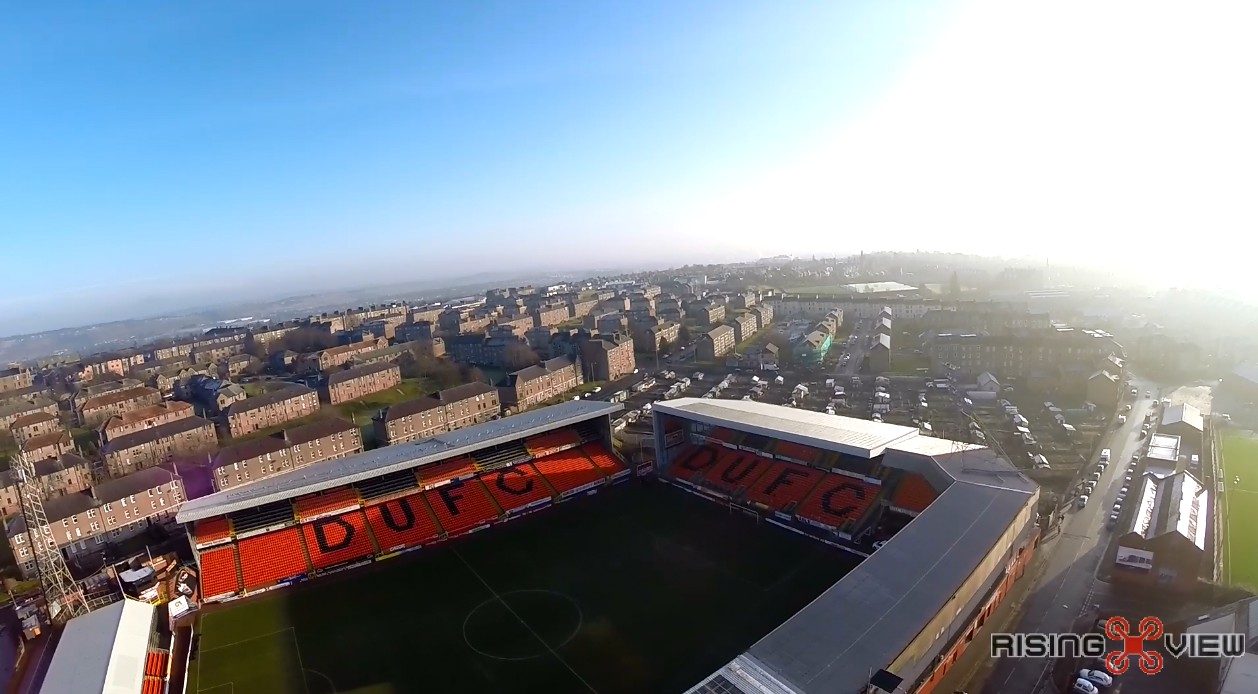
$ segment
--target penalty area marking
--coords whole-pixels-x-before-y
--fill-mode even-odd
[[[465,618],[462,629],[463,638],[469,649],[484,657],[501,661],[515,662],[531,660],[544,657],[567,645],[579,634],[584,624],[583,612],[575,600],[566,594],[546,589],[520,589],[506,592],[483,601],[470,610]],[[503,656],[487,652],[476,647],[468,636],[468,626],[473,616],[480,610],[490,604],[500,601],[541,643],[544,649],[536,653],[524,656]],[[553,596],[570,604],[577,615],[577,623],[570,633],[558,644],[551,646],[541,639],[506,603],[505,598],[518,594],[537,594]]]

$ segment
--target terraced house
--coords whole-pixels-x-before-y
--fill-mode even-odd
[[[0,406],[0,429],[8,428],[16,421],[31,414],[43,413],[56,416],[58,410],[57,403],[46,397],[38,396],[33,398],[14,401],[10,401]]]
[[[28,388],[33,385],[33,374],[28,370],[21,367],[13,367],[0,370],[0,392],[8,392]]]
[[[36,476],[45,494],[49,497],[61,496],[86,490],[91,482],[90,465],[88,461],[74,453],[67,453],[59,458],[47,459],[34,462]],[[21,509],[16,477],[11,470],[2,470],[0,474],[0,518],[19,513]]]
[[[501,406],[497,389],[482,383],[471,383],[440,391],[435,397],[429,396],[404,402],[384,408],[373,419],[373,426],[377,441],[384,445],[391,445],[430,437],[466,426],[492,420],[501,415]]]
[[[379,340],[371,340],[344,345],[323,350],[302,356],[298,363],[298,372],[308,374],[330,371],[351,361],[356,355],[387,346],[387,340],[381,339]]]
[[[62,429],[61,421],[57,415],[42,411],[22,416],[14,420],[10,426],[10,430],[16,442],[20,444],[31,438],[55,432]]]
[[[272,435],[233,444],[222,449],[213,459],[213,478],[216,491],[220,491],[319,462],[347,456],[364,451],[360,428],[342,419],[330,418],[294,428]]]
[[[576,361],[566,356],[561,356],[546,361],[539,365],[531,366],[510,374],[505,385],[499,388],[502,405],[519,411],[545,402],[579,386],[584,382],[580,369]]]
[[[30,438],[22,442],[21,449],[23,456],[29,461],[38,461],[53,458],[58,458],[62,455],[74,451],[74,445],[70,434],[62,429]]]
[[[90,398],[82,402],[79,408],[79,416],[83,426],[97,427],[112,417],[122,415],[128,412],[160,403],[162,398],[158,390],[145,386],[138,386]]]
[[[106,443],[113,439],[164,424],[193,416],[193,406],[189,403],[177,401],[169,401],[149,406],[111,417],[99,427],[99,432],[102,442]]]
[[[213,423],[205,419],[193,416],[161,424],[151,428],[113,438],[102,450],[106,469],[111,477],[119,477],[167,462],[178,456],[192,456],[208,453],[216,447],[217,437]]]
[[[320,396],[323,401],[333,405],[346,402],[395,387],[401,382],[400,368],[395,364],[385,362],[356,367],[332,373],[324,380],[320,387]]]
[[[229,406],[223,416],[223,427],[228,436],[238,437],[272,427],[277,427],[294,420],[313,415],[319,412],[320,404],[318,394],[315,390],[300,385],[287,385],[267,393],[245,399]]]

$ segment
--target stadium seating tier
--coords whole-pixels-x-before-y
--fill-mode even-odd
[[[524,446],[533,457],[540,458],[558,452],[564,448],[580,444],[580,437],[575,429],[566,427],[528,438],[524,442]]]
[[[902,478],[897,486],[892,501],[893,506],[917,512],[922,511],[933,502],[937,495],[932,486],[921,476],[917,474],[908,474]]]
[[[861,519],[876,500],[882,488],[848,476],[835,474],[825,474],[813,490],[799,505],[796,511],[797,515],[840,529],[847,523],[855,522]]]
[[[479,478],[501,508],[505,511],[522,507],[539,500],[552,497],[552,492],[547,483],[531,464],[525,463],[498,471],[480,474]]]
[[[219,517],[199,521],[195,523],[193,532],[197,546],[229,539],[232,533],[230,521],[225,517]]]
[[[381,550],[385,552],[426,544],[439,536],[440,532],[420,493],[418,493],[366,508],[367,520]]]
[[[467,480],[456,481],[424,492],[424,496],[437,518],[439,524],[447,534],[453,536],[490,521],[497,520],[500,510],[478,479],[472,478]]]
[[[200,566],[201,598],[207,598],[236,593],[240,591],[240,580],[237,568],[237,550],[233,545],[209,549],[200,553]]]
[[[748,489],[747,499],[779,511],[793,502],[797,503],[803,500],[825,473],[815,469],[790,463],[777,461],[773,466],[760,475]]]
[[[373,556],[375,549],[367,525],[366,518],[361,510],[356,510],[340,515],[326,517],[301,525],[311,564],[317,569],[327,568],[338,564]]]
[[[300,531],[297,527],[290,527],[240,540],[238,546],[243,583],[246,590],[254,590],[274,585],[283,579],[310,571]]]
[[[350,509],[361,505],[361,499],[357,490],[351,487],[343,487],[326,492],[297,499],[294,503],[294,516],[299,520]]]
[[[593,463],[576,449],[570,449],[533,462],[534,468],[543,475],[553,488],[560,494],[603,479],[603,475]]]
[[[814,463],[820,458],[821,450],[789,441],[778,440],[774,445],[773,450],[776,455],[783,456],[802,463]]]
[[[583,445],[578,449],[586,456],[601,470],[609,476],[627,469],[625,465],[611,453],[607,449],[601,442],[593,441]]]
[[[444,461],[420,467],[417,472],[425,488],[429,488],[461,478],[469,478],[475,475],[477,471],[477,466],[475,461],[468,457],[461,457],[452,460]]]
[[[772,466],[773,461],[749,452],[721,448],[717,450],[717,463],[707,469],[704,479],[704,483],[727,494],[733,494],[736,490],[748,487],[753,483]]]

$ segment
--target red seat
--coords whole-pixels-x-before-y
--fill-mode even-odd
[[[579,434],[573,429],[566,427],[528,438],[524,441],[524,445],[529,454],[535,458],[544,457],[568,447],[574,446],[580,442]]]
[[[552,496],[552,492],[546,481],[531,464],[523,463],[504,469],[480,474],[479,478],[499,506],[505,511],[515,509]]]
[[[676,458],[670,469],[673,476],[681,479],[697,481],[718,464],[723,448],[715,446],[688,446]]]
[[[325,568],[347,562],[372,556],[376,551],[366,524],[366,518],[361,510],[355,510],[345,514],[324,517],[301,525],[311,564],[317,569]]]
[[[244,588],[249,591],[271,586],[286,578],[310,572],[310,566],[307,560],[301,534],[297,527],[289,527],[238,541],[238,548]]]
[[[727,494],[733,494],[736,490],[748,487],[773,465],[773,461],[745,451],[734,451],[722,448],[718,452],[716,464],[708,468],[704,477],[704,483]]]
[[[470,478],[476,475],[477,469],[475,461],[467,456],[423,466],[416,470],[424,489],[430,489],[457,480]]]
[[[585,444],[578,449],[584,454],[605,474],[610,476],[627,468],[618,458],[608,451],[601,442],[594,441]]]
[[[164,678],[166,671],[166,665],[168,658],[167,654],[161,651],[149,651],[146,658],[145,674],[149,676],[160,678]]]
[[[774,454],[785,457],[798,462],[806,464],[815,462],[818,458],[820,453],[818,449],[788,441],[777,440],[774,446]]]
[[[500,511],[479,480],[474,478],[466,480],[457,480],[445,485],[424,492],[424,496],[437,518],[439,524],[449,536],[454,536],[498,518]]]
[[[305,520],[339,513],[360,507],[361,499],[357,490],[349,487],[345,487],[297,499],[294,504],[295,516],[298,520]]]
[[[592,462],[578,451],[574,449],[555,454],[539,460],[533,461],[532,465],[541,474],[559,494],[582,487],[593,482],[605,480],[604,476]]]
[[[425,544],[439,537],[440,532],[420,493],[411,495],[370,506],[366,510],[367,521],[382,552],[390,552]]]
[[[193,531],[196,546],[200,547],[214,543],[220,543],[231,538],[232,532],[230,521],[225,517],[218,517],[195,522]]]
[[[933,487],[920,475],[912,473],[902,478],[897,487],[891,503],[896,507],[918,512],[922,511],[933,502],[937,495]]]
[[[824,474],[823,478],[796,510],[796,514],[833,528],[843,528],[845,524],[861,519],[878,497],[881,487],[845,475],[833,474]]]
[[[749,488],[747,498],[775,510],[780,510],[792,502],[799,502],[808,494],[825,473],[812,468],[779,461],[759,476]]]
[[[235,546],[228,545],[207,550],[200,553],[200,564],[201,598],[204,600],[236,594],[240,591],[240,580],[237,567],[237,551]]]

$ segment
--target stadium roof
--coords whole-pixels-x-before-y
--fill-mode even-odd
[[[46,676],[39,691],[43,694],[66,694],[84,692],[100,692],[104,694],[134,694],[142,690],[147,651],[154,620],[155,607],[147,603],[126,599],[109,606],[70,620],[56,648]]]
[[[754,401],[684,398],[654,404],[654,411],[719,426],[733,424],[742,430],[863,458],[873,458],[882,455],[888,446],[917,435],[917,428],[907,427],[790,408]]]
[[[567,402],[468,427],[427,439],[385,447],[334,460],[323,461],[262,480],[185,502],[177,515],[177,521],[184,523],[243,510],[376,477],[479,450],[558,427],[610,415],[623,409],[621,404],[582,400]]]
[[[1175,531],[1202,550],[1206,549],[1207,505],[1206,490],[1198,480],[1187,472],[1180,472],[1159,478],[1148,474],[1143,479],[1137,512],[1133,514],[1131,531],[1149,540]]]

